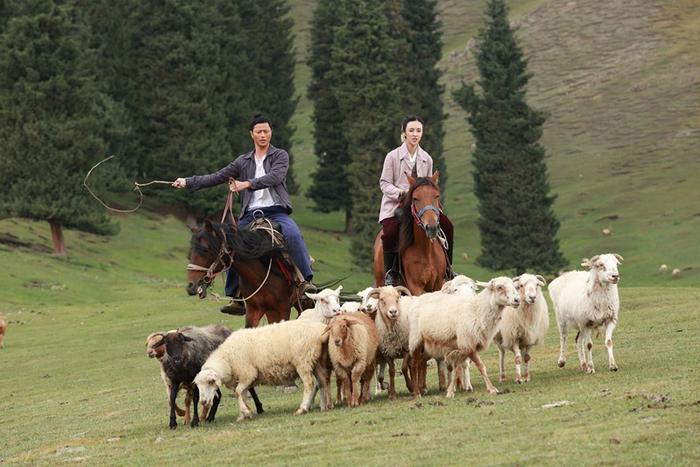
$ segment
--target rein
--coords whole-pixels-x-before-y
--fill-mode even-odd
[[[416,209],[415,204],[412,204],[412,213],[417,223],[423,230],[428,237],[427,230],[427,226],[423,223],[421,219],[424,214],[429,211],[432,211],[436,213],[438,217],[442,214],[441,210],[432,205],[427,205],[422,208],[418,211]],[[448,249],[448,242],[445,234],[441,227],[438,227],[437,237],[445,251],[449,250]],[[430,239],[431,243],[434,239]]]

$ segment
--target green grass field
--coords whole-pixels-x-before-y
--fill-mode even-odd
[[[218,313],[219,301],[189,298],[184,291],[186,254],[190,233],[181,220],[161,213],[147,193],[146,207],[136,214],[116,216],[122,231],[112,238],[66,230],[67,260],[49,255],[50,235],[47,223],[13,219],[0,219],[0,239],[13,235],[28,248],[0,241],[0,310],[10,324],[0,357],[0,464],[200,464],[529,464],[700,465],[700,376],[697,363],[700,289],[700,207],[700,126],[700,53],[700,6],[693,1],[625,2],[522,0],[509,2],[533,76],[528,94],[533,104],[552,113],[544,137],[560,229],[561,248],[574,268],[581,257],[609,251],[623,254],[620,323],[615,335],[617,373],[606,372],[606,351],[598,339],[593,351],[598,373],[584,376],[576,367],[572,342],[567,369],[557,369],[558,337],[553,315],[546,344],[534,351],[531,384],[498,383],[496,350],[484,352],[485,362],[501,396],[487,395],[481,378],[472,371],[475,392],[448,400],[438,393],[435,373],[430,374],[431,393],[417,405],[402,386],[397,402],[380,396],[363,408],[293,416],[302,392],[285,393],[269,387],[259,390],[267,412],[250,422],[236,423],[237,405],[227,393],[214,426],[167,430],[168,409],[157,363],[145,357],[144,338],[152,331],[221,322],[237,329],[243,320]],[[469,155],[470,138],[463,114],[448,94],[463,80],[475,80],[474,56],[465,48],[480,26],[483,2],[439,1],[445,35],[444,70],[448,170],[447,209],[456,226],[455,270],[483,280],[497,274],[474,265],[479,248]],[[307,198],[296,196],[295,213],[315,262],[317,280],[346,276],[345,290],[357,290],[371,284],[371,272],[352,269],[342,214],[315,214]],[[290,0],[296,30],[298,111],[294,118],[296,174],[305,191],[315,163],[310,121],[311,107],[304,95],[309,78],[306,51],[313,0]],[[656,271],[661,263],[683,270],[678,281]],[[546,410],[542,405],[565,400],[571,404]],[[604,227],[612,228],[613,236],[600,235]]]
[[[621,322],[614,338],[620,372],[607,373],[605,351],[598,341],[593,353],[599,373],[585,376],[576,367],[573,346],[567,369],[557,369],[558,341],[553,318],[546,345],[534,351],[531,383],[519,386],[512,382],[496,383],[504,394],[489,396],[480,377],[473,372],[474,393],[459,393],[453,401],[437,393],[436,375],[430,374],[431,393],[417,404],[400,383],[400,399],[389,402],[384,394],[359,409],[337,408],[330,412],[293,416],[302,392],[285,393],[267,386],[259,391],[268,412],[250,422],[238,423],[236,402],[226,393],[216,424],[195,429],[180,426],[174,432],[167,428],[168,409],[156,362],[145,357],[144,339],[151,331],[171,329],[183,325],[222,322],[232,327],[242,327],[242,319],[218,314],[218,302],[187,297],[183,285],[187,229],[176,218],[137,214],[121,220],[122,232],[111,240],[69,231],[67,241],[72,255],[66,260],[23,250],[0,249],[3,310],[9,323],[5,349],[0,350],[0,434],[0,462],[8,464],[163,464],[170,461],[197,464],[239,463],[244,464],[481,464],[574,464],[695,465],[699,462],[700,406],[697,335],[700,331],[700,316],[696,311],[700,290],[687,287],[627,286],[623,274]],[[25,240],[41,240],[44,224],[1,220],[0,231],[11,231]],[[497,381],[497,354],[493,348],[483,354],[491,376]],[[571,405],[547,409],[542,405],[564,400]]]

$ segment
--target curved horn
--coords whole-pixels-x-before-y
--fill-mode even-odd
[[[616,253],[614,253],[613,256],[620,262],[624,261],[623,260],[623,257],[620,255]]]
[[[380,289],[375,287],[376,288],[371,289],[367,295],[367,299],[372,298],[378,298],[379,295],[381,290]]]
[[[485,288],[490,286],[491,283],[489,282],[475,281],[475,284],[479,287]]]
[[[538,279],[540,287],[541,286],[546,286],[547,282],[544,277],[540,275],[538,275],[534,276]]]
[[[412,296],[412,295],[411,291],[407,288],[403,286],[396,286],[395,289],[401,293],[403,293],[408,296]]]

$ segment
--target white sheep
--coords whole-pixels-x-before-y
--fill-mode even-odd
[[[324,289],[317,293],[306,293],[306,296],[314,300],[314,308],[305,310],[299,315],[298,319],[320,322],[326,324],[335,316],[341,313],[341,307],[339,301],[340,293],[344,287],[340,284],[336,290],[328,289]]]
[[[503,309],[506,305],[519,306],[519,297],[511,279],[506,277],[497,277],[486,283],[477,283],[485,288],[475,296],[466,298],[458,295],[436,294],[414,297],[412,305],[420,308],[420,312],[410,315],[409,351],[411,355],[412,364],[413,394],[419,398],[425,383],[425,362],[431,357],[444,358],[450,368],[457,369],[463,367],[467,358],[474,362],[483,378],[490,393],[498,392],[489,379],[484,365],[477,353],[486,349],[496,333]],[[454,397],[456,371],[452,371],[446,397]]]
[[[612,335],[617,323],[620,303],[617,285],[620,279],[618,265],[623,259],[620,255],[612,253],[595,256],[589,260],[584,258],[581,265],[589,269],[589,271],[572,271],[564,274],[552,281],[549,286],[549,293],[552,300],[560,334],[560,354],[558,362],[559,367],[564,367],[566,362],[566,340],[569,327],[579,330],[576,340],[576,345],[581,367],[587,373],[595,373],[592,357],[592,331],[605,327],[605,342],[608,353],[608,362],[610,371],[617,371],[618,367],[614,359]]]
[[[326,331],[328,338],[328,353],[334,369],[341,382],[343,395],[349,407],[353,407],[370,399],[369,386],[375,371],[376,356],[379,342],[379,336],[374,322],[366,315],[362,313],[345,313],[332,319]]]
[[[371,315],[376,309],[376,298],[370,298],[369,296],[370,292],[374,290],[374,287],[369,287],[361,291],[357,292],[357,296],[361,298],[361,302],[351,301],[344,302],[341,307],[341,313],[354,312],[363,312]]]
[[[402,286],[394,287],[387,286],[372,289],[367,297],[376,301],[376,313],[374,320],[379,337],[379,344],[377,358],[379,369],[377,376],[376,393],[384,389],[384,371],[387,364],[389,368],[389,399],[396,399],[395,382],[395,370],[394,359],[402,358],[404,366],[402,370],[407,386],[411,388],[407,359],[409,331],[409,322],[407,314],[400,311],[399,302],[402,295],[411,295],[409,290]]]
[[[529,366],[531,347],[542,343],[549,327],[549,315],[547,303],[541,289],[546,285],[546,281],[541,275],[523,274],[513,280],[520,297],[520,305],[516,308],[508,306],[503,309],[501,321],[498,326],[498,331],[494,339],[499,351],[499,381],[506,381],[504,365],[505,350],[509,350],[514,353],[515,365],[515,382],[520,383],[530,381]],[[521,363],[525,369],[521,374]]]
[[[328,388],[329,378],[324,364],[319,364],[327,326],[318,322],[297,319],[256,328],[241,329],[233,333],[211,354],[194,380],[198,388],[202,404],[208,407],[213,403],[217,390],[224,385],[235,391],[239,405],[239,421],[253,417],[246,401],[248,390],[253,384],[291,385],[298,376],[304,385],[303,399],[296,414],[306,414],[310,409],[314,392],[314,374],[321,386],[321,409],[330,408]]]

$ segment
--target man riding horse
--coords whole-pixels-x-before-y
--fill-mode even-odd
[[[250,136],[254,143],[254,150],[239,156],[227,166],[212,174],[176,179],[172,186],[179,188],[187,188],[188,192],[192,193],[198,190],[228,182],[231,191],[240,193],[241,209],[238,224],[239,229],[246,227],[258,218],[263,217],[277,223],[286,241],[290,255],[306,282],[301,287],[302,291],[309,285],[313,277],[309,254],[298,226],[290,217],[292,208],[286,184],[286,177],[289,166],[289,156],[286,151],[271,145],[272,130],[270,120],[264,116],[259,114],[254,116],[249,126]],[[234,297],[229,304],[221,308],[222,312],[232,314],[245,314],[245,308],[239,297],[238,276],[231,268],[227,274],[225,292],[227,296]]]
[[[379,218],[382,228],[382,240],[385,285],[399,285],[398,267],[399,259],[398,245],[400,221],[395,214],[395,210],[399,205],[400,197],[407,194],[410,188],[409,177],[412,173],[414,179],[420,177],[431,177],[433,168],[433,161],[431,157],[419,144],[423,134],[423,120],[416,116],[410,116],[403,119],[401,136],[403,144],[386,155],[380,181],[380,187],[383,193]],[[443,231],[447,241],[447,255],[448,259],[446,273],[448,279],[453,276],[451,268],[453,253],[453,225],[446,215],[441,211],[441,206],[432,207],[439,211],[439,227]],[[401,215],[412,216],[413,212],[405,212]]]

